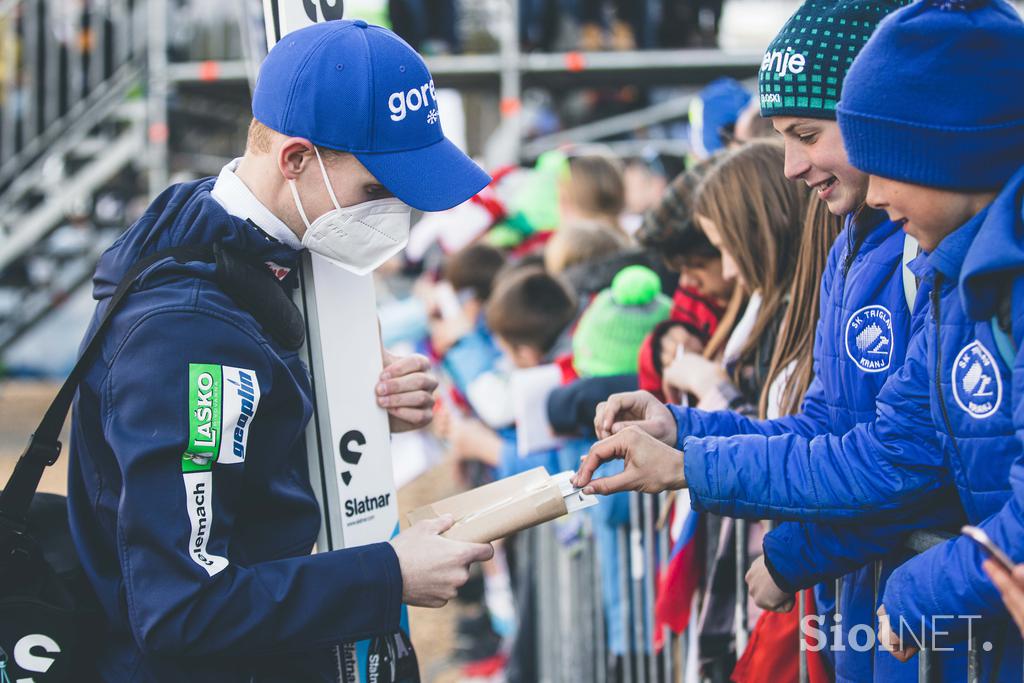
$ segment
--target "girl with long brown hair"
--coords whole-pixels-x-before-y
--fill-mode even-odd
[[[778,377],[800,354],[810,357],[814,320],[810,320],[811,337],[806,334],[807,318],[815,318],[816,305],[808,313],[804,307],[814,302],[817,285],[813,278],[820,278],[831,242],[838,232],[834,220],[831,228],[817,229],[816,222],[808,220],[808,192],[783,177],[784,149],[776,141],[758,141],[723,156],[712,168],[698,189],[695,210],[697,221],[714,245],[722,251],[723,275],[735,279],[741,294],[735,295],[723,323],[703,354],[682,354],[665,372],[667,390],[670,395],[690,394],[698,400],[699,407],[710,409],[730,408],[746,414],[764,417],[769,413],[768,396],[772,378]],[[776,344],[785,318],[792,319],[785,356],[777,359]],[[800,370],[797,376],[809,383],[810,371],[806,361],[793,367]],[[807,384],[785,392],[786,397],[801,396]],[[801,310],[788,313],[795,294]],[[800,291],[793,292],[794,284],[800,284]]]
[[[665,372],[667,393],[694,397],[702,409],[729,409],[751,417],[773,417],[796,410],[813,374],[812,353],[818,307],[817,292],[831,246],[841,226],[806,190],[783,176],[784,148],[774,140],[753,143],[722,157],[699,185],[694,210],[697,222],[722,254],[723,275],[735,279],[738,292],[725,319],[703,355],[683,353]],[[705,646],[702,658],[730,670],[730,653],[716,650],[711,644],[724,641],[736,627],[732,617],[735,600],[735,580],[718,580],[716,576],[746,570],[735,566],[734,537],[745,538],[753,556],[758,555],[764,529],[759,525],[736,525],[734,521],[711,515],[705,517],[708,570],[700,630]]]

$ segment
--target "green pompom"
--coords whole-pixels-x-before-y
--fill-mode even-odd
[[[651,303],[661,291],[661,282],[659,276],[650,268],[640,265],[634,265],[622,269],[614,278],[611,285],[612,296],[616,303],[623,306],[642,306]]]
[[[485,238],[487,243],[499,249],[512,249],[522,243],[524,237],[521,231],[505,222],[500,222],[488,231]]]

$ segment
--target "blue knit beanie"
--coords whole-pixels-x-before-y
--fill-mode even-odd
[[[1024,161],[1024,21],[1005,0],[920,0],[886,17],[849,68],[836,114],[851,165],[866,173],[931,187],[970,191],[1000,189]]]

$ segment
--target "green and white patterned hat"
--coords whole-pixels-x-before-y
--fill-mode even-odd
[[[793,116],[836,120],[835,108],[841,93],[842,82],[849,67],[878,24],[885,16],[906,4],[909,0],[807,0],[787,22],[767,48],[760,68],[758,82],[760,109],[762,117]]]

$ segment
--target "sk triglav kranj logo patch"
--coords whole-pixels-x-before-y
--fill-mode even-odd
[[[223,570],[229,562],[226,558],[209,553],[206,549],[213,524],[213,468],[215,463],[226,465],[241,463],[245,460],[249,428],[259,403],[260,391],[255,372],[251,370],[213,364],[190,363],[189,368],[188,399],[189,419],[189,438],[182,459],[182,475],[191,530],[187,549],[191,559],[211,576]]]
[[[862,371],[872,373],[886,371],[890,367],[893,350],[893,331],[891,313],[886,307],[879,305],[869,305],[853,313],[848,321],[845,336],[846,353]]]
[[[982,419],[989,417],[998,411],[1001,402],[1003,389],[999,369],[991,352],[978,341],[974,341],[963,348],[955,358],[952,371],[952,388],[955,402],[973,418]]]

